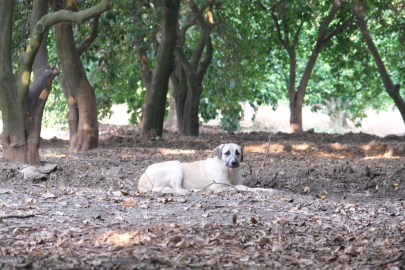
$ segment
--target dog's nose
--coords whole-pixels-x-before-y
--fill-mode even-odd
[[[238,162],[235,160],[231,162],[231,165],[234,167],[238,166]]]

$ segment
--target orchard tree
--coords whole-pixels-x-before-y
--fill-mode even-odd
[[[42,114],[41,105],[42,94],[34,93],[30,93],[30,88],[31,74],[35,58],[41,46],[42,40],[50,26],[65,21],[81,23],[103,12],[112,6],[112,0],[103,0],[97,5],[87,10],[80,12],[74,12],[62,11],[43,16],[35,25],[30,35],[30,39],[26,49],[19,59],[18,73],[15,78],[13,73],[11,52],[13,21],[14,0],[2,0],[0,3],[0,36],[2,37],[0,45],[0,105],[2,113],[3,127],[2,139],[4,155],[5,158],[10,160],[37,165],[41,164],[38,153],[38,144],[35,139],[31,140],[32,137],[37,137],[32,133],[38,133],[38,128],[33,128],[32,124],[38,125],[39,115],[30,115],[30,113],[38,114]],[[33,9],[36,19],[39,11]],[[33,92],[37,89],[34,84],[31,88]],[[35,3],[34,8],[39,9],[38,3]],[[48,81],[54,74],[48,77]],[[47,71],[51,73],[56,71]]]
[[[289,7],[286,7],[287,3],[285,0],[281,0],[272,7],[271,14],[275,24],[277,33],[277,37],[280,43],[288,53],[289,59],[289,72],[288,93],[290,105],[290,132],[303,132],[302,117],[302,108],[307,87],[318,57],[324,47],[333,37],[342,32],[354,20],[351,15],[331,32],[329,28],[335,18],[338,11],[344,1],[342,0],[331,0],[330,9],[326,17],[323,18],[323,22],[320,24],[315,44],[304,70],[297,89],[295,85],[296,73],[296,48],[298,44],[301,30],[305,22],[305,18],[311,18],[311,14],[301,14],[299,25],[295,31],[291,33],[291,29],[286,15],[288,8],[292,7],[292,3],[288,2]],[[305,8],[302,5],[294,6],[293,10],[299,10]],[[278,15],[275,14],[277,9]]]
[[[69,109],[68,116],[68,120],[70,140],[70,150],[76,152],[89,150],[98,146],[98,116],[95,91],[88,81],[80,56],[90,44],[97,38],[99,14],[94,15],[90,34],[77,46],[75,40],[73,26],[73,22],[63,22],[55,25],[55,39],[58,57],[64,74],[57,77],[63,90]],[[52,0],[51,5],[54,12],[65,10],[69,12],[76,12],[79,4],[79,0]]]
[[[154,33],[159,41],[159,47],[154,65],[153,71],[150,66],[147,51],[143,45],[141,35],[137,32],[135,38],[135,43],[137,50],[139,65],[143,84],[145,85],[146,89],[142,111],[141,127],[144,133],[154,135],[161,137],[163,132],[163,125],[166,108],[166,102],[170,75],[173,71],[174,59],[174,54],[177,38],[177,32],[176,25],[178,18],[180,4],[180,0],[161,0],[160,3],[161,29],[158,33]],[[138,17],[134,19],[135,28],[139,33],[142,23],[142,19]]]
[[[214,2],[215,18],[215,26],[211,33],[213,46],[215,50],[203,81],[203,90],[200,102],[200,117],[205,121],[216,118],[220,114],[220,125],[225,130],[237,130],[244,115],[242,104],[246,102],[256,111],[259,106],[268,104],[276,109],[278,100],[283,98],[285,83],[285,76],[282,51],[278,49],[274,26],[269,16],[268,8],[263,8],[259,1],[246,1],[242,0],[234,1],[219,0]]]
[[[209,65],[210,65],[213,53],[211,34],[214,24],[212,8],[214,0],[208,0],[200,9],[193,0],[187,0],[192,12],[187,15],[183,22],[178,24],[179,30],[179,35],[176,48],[176,58],[178,65],[176,73],[172,77],[172,81],[174,88],[173,94],[176,104],[176,111],[179,130],[181,135],[186,136],[199,136],[199,111],[200,99],[203,89],[203,79]],[[186,32],[192,27],[198,25],[199,29],[199,39],[192,51],[191,56],[187,56],[186,51]]]

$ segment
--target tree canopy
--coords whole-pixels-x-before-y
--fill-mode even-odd
[[[353,2],[324,0],[307,1],[263,0],[246,1],[238,0],[188,0],[181,2],[175,24],[179,35],[172,63],[166,63],[164,73],[171,72],[171,80],[176,79],[179,91],[175,96],[176,104],[191,102],[197,103],[198,117],[189,123],[209,120],[220,116],[222,127],[227,130],[237,130],[244,115],[241,103],[247,102],[254,108],[266,104],[276,108],[280,101],[290,100],[292,119],[295,113],[292,104],[302,97],[302,104],[310,106],[314,110],[322,110],[333,116],[341,116],[343,126],[346,118],[360,124],[367,108],[386,109],[394,104],[401,106],[387,90],[376,56],[377,52],[386,70],[386,74],[397,87],[399,98],[404,94],[400,85],[404,84],[405,66],[404,42],[405,38],[405,1],[358,0]],[[80,52],[80,58],[90,85],[94,88],[99,119],[111,116],[112,104],[127,104],[131,124],[140,124],[145,94],[148,86],[142,75],[145,70],[141,59],[147,59],[150,73],[157,67],[159,51],[167,47],[158,40],[164,26],[165,1],[150,0],[134,1],[116,0],[113,7],[99,19],[93,18],[82,24],[73,23],[73,33],[77,45],[88,36],[94,23],[98,22],[96,34],[88,48]],[[15,0],[12,16],[11,59],[14,74],[21,68],[20,55],[27,51],[33,39],[30,29],[30,17],[34,9],[31,1]],[[45,110],[45,122],[50,123],[65,123],[68,106],[63,96],[60,82],[55,80]],[[64,73],[61,67],[61,59],[57,52],[55,28],[51,26],[47,38],[49,64]],[[361,30],[361,21],[354,10],[355,5],[364,10],[362,17],[375,48],[373,54]],[[85,10],[100,3],[96,0],[86,1],[68,0],[77,10]],[[187,87],[197,101],[184,101],[181,92]],[[164,103],[165,98],[160,101],[159,110],[169,109],[169,99]],[[168,92],[164,82],[161,87],[164,95]],[[205,67],[198,78],[198,66]],[[187,64],[196,67],[187,71]],[[304,83],[304,95],[299,94]],[[145,58],[140,58],[139,51],[144,53]],[[192,73],[196,74],[194,83]]]

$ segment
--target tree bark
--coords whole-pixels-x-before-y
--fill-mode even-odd
[[[142,111],[142,120],[141,124],[144,134],[152,134],[155,136],[161,137],[163,133],[163,125],[166,108],[166,103],[169,79],[172,72],[173,72],[174,52],[177,39],[177,32],[176,25],[178,18],[180,0],[161,0],[162,14],[162,18],[161,39],[153,72],[150,71],[145,52],[138,53],[143,50],[142,49],[138,41],[137,45],[138,55],[141,61],[141,72],[143,81],[146,86],[146,91]]]
[[[393,100],[397,107],[400,112],[405,124],[405,102],[400,93],[400,84],[394,84],[392,81],[390,76],[387,71],[384,63],[373,41],[370,33],[368,30],[367,23],[365,19],[365,6],[359,6],[357,0],[352,7],[353,14],[356,18],[357,24],[361,30],[362,36],[366,43],[368,48],[374,59],[378,69],[378,71],[382,80],[386,90],[389,95]]]
[[[169,83],[169,92],[168,90],[169,105],[168,114],[163,126],[165,127],[163,128],[177,128],[178,126],[176,109],[176,105],[174,95],[174,87],[175,87],[172,80],[170,78]]]
[[[70,150],[74,152],[89,150],[98,147],[98,115],[95,92],[88,80],[82,63],[79,55],[84,51],[95,38],[93,33],[92,38],[88,38],[77,47],[75,41],[72,23],[68,22],[64,22],[55,26],[55,38],[58,56],[63,72],[63,76],[60,80],[63,91],[69,107],[68,120],[70,139]],[[54,12],[64,9],[68,11],[76,11],[77,1],[73,0],[66,1],[62,0],[54,0],[52,8]],[[92,20],[98,23],[98,16]]]
[[[171,80],[173,83],[174,89],[174,95],[176,107],[177,119],[178,123],[178,127],[180,134],[184,134],[185,132],[183,128],[183,121],[185,105],[186,100],[187,96],[188,87],[187,84],[187,78],[184,70],[182,66],[181,65],[177,67],[176,73],[171,75]]]

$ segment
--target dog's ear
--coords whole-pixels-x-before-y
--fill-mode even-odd
[[[224,145],[222,144],[220,145],[213,150],[218,159],[221,159],[222,153],[222,149]]]
[[[243,159],[243,149],[244,148],[240,147],[241,151],[241,156],[240,160],[242,163]]]

